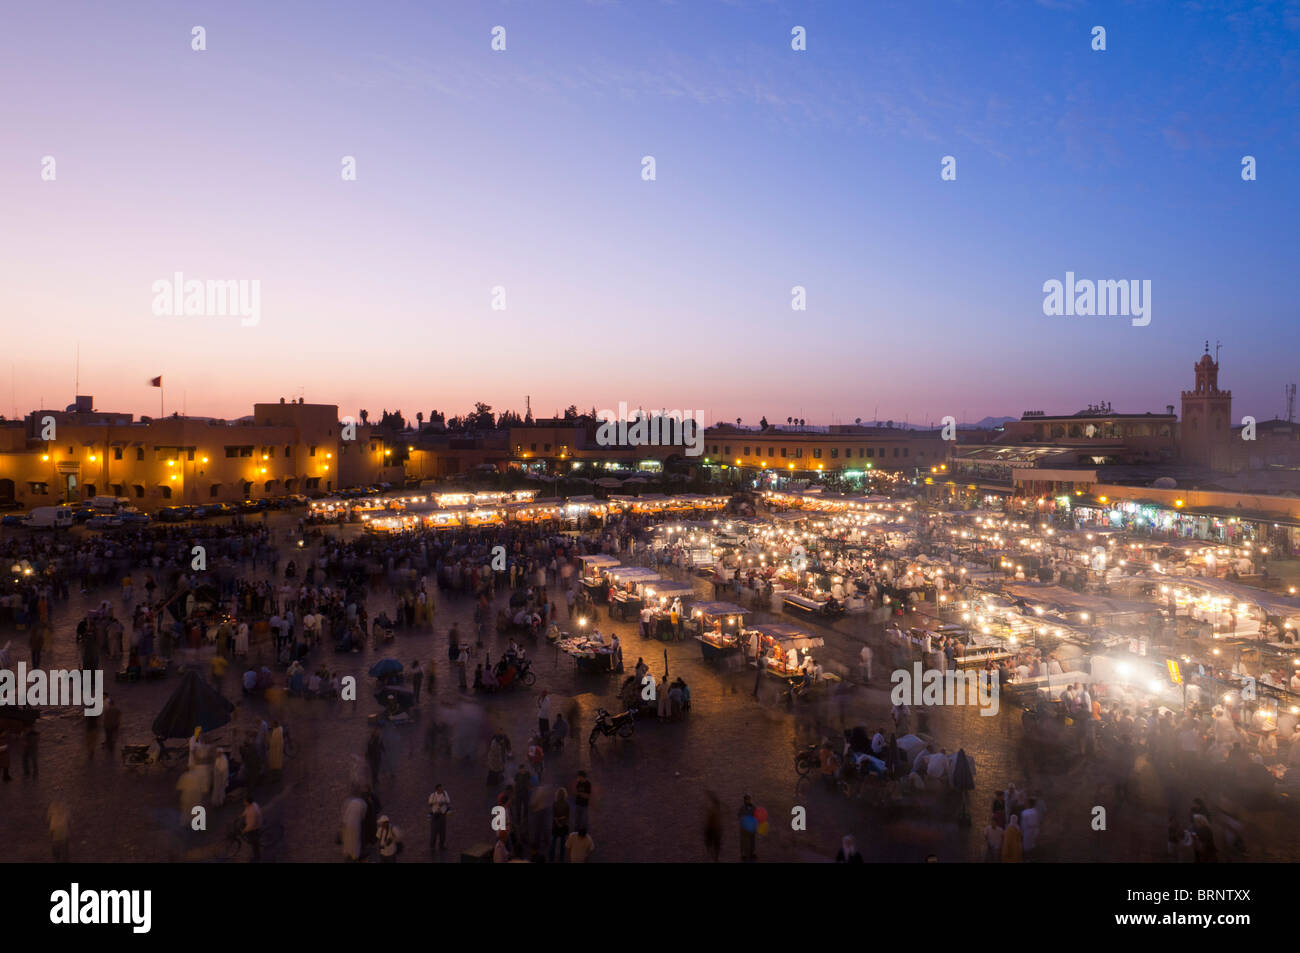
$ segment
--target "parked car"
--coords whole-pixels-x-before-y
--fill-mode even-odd
[[[150,518],[148,514],[141,511],[137,508],[128,506],[120,511],[116,514],[123,524],[136,524],[134,525],[146,524],[150,522]]]
[[[182,521],[193,517],[195,507],[180,505],[175,506],[162,507],[157,513],[157,517],[160,521],[171,522]]]
[[[23,526],[27,520],[24,514],[5,514],[0,520],[0,526]]]
[[[91,529],[107,529],[119,527],[123,525],[123,519],[116,515],[101,514],[92,517],[86,521],[86,526]]]
[[[237,507],[231,503],[220,503],[212,504],[207,508],[210,516],[234,516],[238,511]]]
[[[294,493],[285,498],[287,504],[293,506],[305,506],[310,502],[308,497],[302,494]]]

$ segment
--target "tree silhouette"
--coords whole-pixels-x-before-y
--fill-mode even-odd
[[[424,413],[421,411],[416,414],[417,423],[419,428],[422,428],[424,420]]]
[[[787,420],[787,425],[789,426],[793,424],[794,420],[794,418],[788,415]]]
[[[741,418],[736,418],[736,425],[738,428],[741,426],[742,420]]]
[[[760,430],[765,431],[767,430],[769,425],[766,417],[764,415],[760,421]]]
[[[369,415],[368,410],[364,409],[361,409],[359,414],[363,425],[367,424]]]

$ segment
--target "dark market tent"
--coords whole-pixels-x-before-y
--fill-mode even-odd
[[[201,679],[196,671],[190,670],[185,673],[179,685],[165,704],[152,725],[155,737],[166,739],[191,737],[196,727],[208,732],[229,723],[234,705]]]

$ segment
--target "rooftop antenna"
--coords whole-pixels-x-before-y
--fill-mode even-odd
[[[1285,390],[1287,399],[1286,406],[1287,415],[1286,419],[1290,423],[1294,422],[1296,390],[1296,383],[1291,383],[1286,386]]]
[[[1219,362],[1219,355],[1221,347],[1221,342],[1216,339],[1215,358],[1216,366]]]

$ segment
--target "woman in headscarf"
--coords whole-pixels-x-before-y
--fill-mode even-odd
[[[836,863],[864,863],[863,859],[857,849],[855,838],[851,835],[845,835],[842,839],[842,845],[835,858]]]
[[[224,804],[229,777],[229,760],[224,751],[219,750],[214,762],[212,779],[211,798],[211,803],[215,808]]]
[[[1020,863],[1022,859],[1022,832],[1020,826],[1020,819],[1018,814],[1012,814],[1003,836],[1001,855],[1001,862],[1006,863]]]
[[[360,859],[362,847],[361,827],[366,811],[366,802],[354,793],[345,802],[343,807],[341,836],[342,850],[345,861],[356,861]]]

